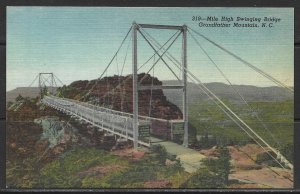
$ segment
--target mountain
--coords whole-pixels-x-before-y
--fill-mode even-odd
[[[86,101],[90,103],[107,107],[111,109],[129,113],[133,113],[132,93],[133,95],[132,82],[132,76],[118,76],[117,75],[113,76],[105,77],[100,80],[81,80],[75,81],[68,86],[57,90],[57,96],[63,96],[63,97],[82,101]],[[180,109],[175,105],[169,101],[167,99],[162,90],[163,89],[156,89],[151,91],[149,90],[140,90],[138,94],[139,110],[139,115],[155,117],[155,118],[172,119],[177,119],[182,118],[182,114]],[[152,84],[155,86],[159,86],[163,83],[155,77],[148,74],[142,73],[137,75],[139,83],[142,80],[141,86],[149,86]]]
[[[6,92],[6,103],[10,102],[15,100],[17,96],[22,95],[20,96],[34,98],[38,96],[39,96],[39,88],[37,87],[19,87],[17,88]],[[56,89],[56,88],[53,88],[55,93]],[[51,86],[50,89],[51,91]]]
[[[232,102],[237,103],[241,103],[243,102],[241,98],[234,90],[238,91],[241,95],[247,102],[254,101],[276,101],[293,100],[293,95],[288,92],[284,89],[279,87],[274,86],[270,87],[260,87],[248,85],[235,85],[231,86],[223,83],[214,82],[212,83],[205,83],[204,85],[216,95],[220,98],[226,99]],[[188,102],[191,104],[196,102],[200,100],[209,100],[209,97],[203,92],[199,88],[196,84],[188,82]],[[179,90],[163,90],[164,93],[168,100],[180,107],[182,107],[182,99],[181,94]],[[179,83],[175,80],[166,80],[168,81],[163,81],[163,85],[174,85]],[[233,91],[232,86],[234,89]]]
[[[275,101],[292,100],[293,96],[284,89],[276,86],[270,87],[259,87],[248,85],[233,85],[234,89],[238,91],[247,101]],[[203,84],[208,88],[220,98],[225,98],[232,101],[237,103],[242,102],[241,98],[235,92],[228,84],[214,82]],[[14,101],[16,97],[20,94],[24,97],[35,97],[39,95],[39,91],[38,87],[19,87],[6,93],[6,102]],[[200,91],[197,85],[189,82],[188,85],[188,102],[192,103],[196,102],[200,100],[208,100],[209,98],[204,93]],[[180,107],[182,106],[182,100],[181,93],[177,90],[163,90],[164,95],[166,96],[168,100]],[[162,81],[162,85],[173,85],[179,82],[175,80],[168,80],[166,81]],[[76,81],[72,84],[76,85]],[[56,88],[53,89],[56,91]]]

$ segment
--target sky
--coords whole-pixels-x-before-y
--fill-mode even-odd
[[[88,7],[7,7],[7,92],[17,87],[28,87],[39,72],[53,72],[65,85],[77,80],[91,80],[99,77],[117,50],[133,22],[154,24],[177,25],[185,24],[196,31],[202,34],[289,86],[294,86],[294,8],[148,8],[89,7]],[[270,86],[274,84],[202,38],[192,33],[204,49],[233,84],[245,85]],[[282,19],[271,28],[229,28],[199,27],[198,22],[192,20],[192,16],[241,17],[276,17]],[[213,82],[226,82],[226,81],[188,33],[187,42],[187,59],[188,69],[204,83]],[[109,76],[121,74],[122,65],[124,64],[123,76],[132,73],[132,60],[131,35],[125,41],[118,54],[105,75]],[[154,52],[141,35],[138,35],[138,65],[141,66]],[[177,79],[160,60],[150,73],[162,80]],[[162,30],[144,29],[162,45],[176,32],[172,30]],[[176,59],[181,60],[181,35],[170,48],[170,52]],[[145,72],[154,64],[154,60],[150,60],[138,73]],[[181,72],[165,58],[178,77],[181,78]],[[37,80],[32,86],[38,86]]]

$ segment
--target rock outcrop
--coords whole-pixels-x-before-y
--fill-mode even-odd
[[[85,101],[93,102],[102,106],[105,106],[115,110],[131,113],[133,112],[132,95],[132,78],[130,75],[126,76],[115,76],[109,77],[105,77],[100,80],[82,81],[76,81],[67,86],[82,94],[79,98],[80,100]],[[139,115],[149,116],[157,118],[170,119],[178,119],[182,118],[182,113],[180,109],[175,105],[167,100],[165,94],[164,96],[163,90],[159,89],[151,90],[147,90],[139,91]],[[155,86],[162,85],[162,82],[155,77],[150,76],[152,75],[142,73],[138,75],[139,83],[142,78],[143,80],[140,85],[147,86],[151,86],[152,84]],[[71,98],[75,96],[75,95],[69,92],[67,98]]]

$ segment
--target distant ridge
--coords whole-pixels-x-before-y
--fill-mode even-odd
[[[234,89],[238,91],[242,95],[246,101],[276,101],[293,100],[293,95],[288,92],[284,89],[276,86],[266,87],[260,87],[249,85],[233,85]],[[220,98],[224,98],[232,102],[237,103],[241,103],[242,101],[239,95],[235,93],[231,86],[223,83],[216,82],[203,84],[208,88]],[[209,100],[206,94],[200,91],[197,85],[193,83],[188,83],[188,99],[189,103],[194,103],[200,100]],[[179,92],[175,90],[164,90],[164,93],[169,100],[173,103],[182,108],[182,99]],[[164,85],[173,85],[179,82],[175,80],[168,80],[163,82]]]
[[[6,92],[6,103],[10,101],[14,101],[15,99],[18,95],[22,95],[23,97],[27,97],[34,98],[38,96],[39,96],[39,88],[37,87],[19,87],[17,88]],[[56,88],[54,88],[54,91],[56,91]]]
[[[292,100],[294,96],[287,92],[282,88],[274,86],[270,87],[260,87],[248,85],[233,85],[234,88],[240,92],[247,101],[275,101]],[[206,86],[219,97],[228,99],[234,102],[241,102],[240,98],[232,89],[229,85],[223,83],[215,82],[210,83],[205,83]],[[24,97],[31,97],[33,98],[39,95],[39,87],[19,87],[17,88],[6,92],[6,102],[14,101],[16,97],[20,94]],[[195,102],[199,100],[208,100],[208,97],[204,93],[200,92],[196,84],[192,83],[188,83],[188,99],[190,103]],[[181,108],[182,101],[178,91],[174,90],[164,90],[164,93],[169,100]],[[170,85],[178,83],[178,81],[174,80],[163,81],[163,85]],[[56,88],[53,89],[56,90]]]

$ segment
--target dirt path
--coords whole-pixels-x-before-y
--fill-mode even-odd
[[[200,167],[201,163],[200,161],[207,157],[204,155],[194,150],[172,142],[166,141],[162,141],[159,139],[152,137],[151,136],[151,141],[156,142],[158,143],[152,143],[153,145],[158,144],[164,146],[169,154],[176,155],[178,159],[180,159],[181,162],[186,172],[192,173],[194,172]]]
[[[271,167],[270,169],[266,168],[264,168],[257,170],[247,170],[237,171],[229,175],[230,179],[233,179],[238,180],[242,182],[249,183],[258,183],[266,187],[275,188],[292,188],[293,186],[292,178],[290,174],[287,170],[279,168]],[[275,171],[276,173],[272,172]]]

